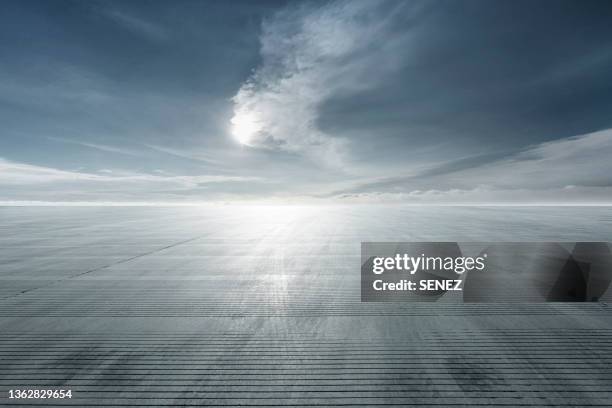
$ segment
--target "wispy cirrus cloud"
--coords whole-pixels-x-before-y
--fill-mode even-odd
[[[0,158],[0,184],[27,183],[43,183],[59,181],[85,180],[94,181],[115,182],[138,181],[172,181],[190,184],[210,183],[240,181],[262,181],[260,177],[244,176],[208,175],[197,175],[165,176],[143,173],[129,172],[131,173],[120,172],[116,175],[109,175],[114,173],[106,169],[102,171],[103,175],[100,174],[61,170],[53,168],[10,161]]]
[[[50,140],[58,141],[64,143],[72,144],[89,148],[105,152],[138,157],[145,155],[142,150],[130,149],[130,148],[114,146],[110,145],[90,142],[74,140],[65,138],[55,137],[49,137]]]
[[[518,152],[496,160],[464,160],[470,165],[459,166],[441,163],[409,176],[397,176],[356,183],[352,187],[331,193],[333,197],[352,200],[379,201],[428,202],[534,202],[551,200],[577,202],[585,201],[612,202],[612,174],[609,170],[612,153],[612,129],[543,143],[526,148]]]
[[[91,174],[67,171],[52,168],[21,163],[10,161],[0,158],[0,185],[19,185],[37,183],[46,183],[62,181],[87,180],[97,177]]]
[[[153,40],[162,41],[166,40],[168,37],[168,32],[160,25],[140,17],[115,8],[111,8],[102,10],[102,13],[123,27],[131,31],[149,38]]]
[[[95,173],[72,170],[64,170],[48,167],[16,162],[0,158],[0,200],[32,200],[55,201],[59,198],[71,201],[78,200],[113,201],[161,199],[174,198],[178,195],[190,194],[194,191],[200,192],[199,198],[205,200],[211,198],[211,194],[230,190],[239,184],[267,183],[264,178],[249,176],[232,176],[216,174],[175,175],[164,172],[144,173],[103,169]]]
[[[145,147],[158,152],[182,158],[196,161],[200,161],[208,164],[217,165],[221,165],[225,162],[217,158],[216,159],[214,154],[208,154],[200,151],[188,150],[158,145],[146,144]]]

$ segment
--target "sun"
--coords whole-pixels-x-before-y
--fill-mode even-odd
[[[231,120],[232,129],[231,130],[232,134],[236,139],[240,143],[244,145],[249,145],[252,140],[254,135],[260,130],[261,126],[257,120],[256,116],[251,113],[236,113]]]

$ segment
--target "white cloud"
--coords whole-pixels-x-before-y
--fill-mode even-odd
[[[234,106],[234,125],[248,122],[249,132],[235,128],[235,135],[242,143],[253,147],[279,149],[315,157],[327,164],[336,164],[343,159],[347,141],[324,132],[318,127],[319,109],[322,103],[332,96],[352,90],[374,86],[379,77],[383,77],[386,70],[394,69],[397,65],[397,39],[389,35],[389,20],[394,10],[379,1],[358,2],[338,1],[316,8],[305,6],[286,9],[263,23],[260,41],[262,62],[233,98]]]
[[[131,172],[117,172],[107,169],[102,169],[98,174],[75,171],[68,171],[10,161],[0,158],[0,186],[35,184],[64,183],[80,182],[85,189],[102,184],[110,184],[123,185],[127,188],[133,188],[135,184],[151,188],[165,186],[173,186],[194,187],[202,184],[236,182],[247,182],[264,181],[260,178],[249,176],[203,175],[180,175],[176,176]]]
[[[214,165],[221,165],[226,164],[223,160],[219,159],[220,154],[213,154],[219,152],[213,152],[212,154],[208,154],[203,152],[194,150],[195,149],[187,150],[174,148],[162,146],[157,145],[145,144],[145,148],[146,147],[152,150],[174,156],[185,158],[191,160],[201,161],[207,163]]]
[[[19,185],[46,182],[85,180],[95,179],[97,176],[90,174],[60,170],[51,168],[13,162],[0,158],[0,185]]]
[[[333,201],[356,203],[390,203],[413,204],[456,205],[546,205],[599,205],[608,206],[612,205],[612,187],[580,187],[543,189],[537,190],[521,188],[515,189],[500,189],[489,187],[477,187],[473,189],[424,190],[426,191],[416,190],[409,192],[382,192],[352,193],[342,194],[334,197]]]
[[[354,201],[379,201],[465,203],[539,203],[543,202],[568,203],[612,203],[612,129],[544,143],[527,148],[513,156],[482,165],[475,164],[471,167],[459,170],[438,173],[429,169],[421,175],[414,175],[407,177],[396,177],[355,183],[353,187],[331,194],[337,198]]]
[[[138,150],[101,144],[95,143],[86,142],[75,140],[57,137],[49,137],[49,139],[65,143],[73,144],[86,147],[93,149],[111,153],[115,153],[132,156],[139,157],[144,155],[142,150]]]
[[[529,148],[513,157],[486,165],[458,172],[450,180],[460,181],[464,184],[468,182],[474,184],[495,186],[501,188],[563,188],[568,185],[581,186],[612,186],[612,129],[540,144]]]

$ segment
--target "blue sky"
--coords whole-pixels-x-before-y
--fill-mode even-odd
[[[381,1],[314,2],[96,1],[3,1],[0,25],[0,201],[193,202],[261,200],[270,201],[398,202],[415,203],[612,203],[612,15],[612,5],[605,1]]]

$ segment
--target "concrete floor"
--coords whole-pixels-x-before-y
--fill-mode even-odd
[[[612,208],[436,208],[364,206],[346,207],[249,207],[227,206],[194,208],[34,208],[0,207],[0,405],[151,406],[203,405],[210,406],[612,406],[612,306],[602,303],[461,304],[450,298],[440,303],[360,303],[360,241],[610,241],[612,237]],[[8,400],[8,389],[72,389],[72,400]]]

